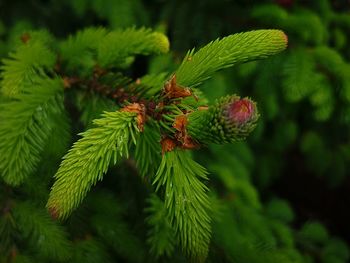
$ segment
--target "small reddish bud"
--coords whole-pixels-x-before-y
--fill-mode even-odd
[[[254,114],[255,112],[255,104],[250,100],[246,98],[245,98],[238,100],[231,103],[228,110],[228,117],[239,125],[243,124],[249,121]]]
[[[176,146],[176,142],[175,141],[171,139],[166,137],[167,138],[163,138],[161,141],[162,154],[166,153],[167,152],[173,151]]]

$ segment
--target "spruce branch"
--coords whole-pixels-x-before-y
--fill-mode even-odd
[[[155,194],[152,194],[148,199],[148,207],[144,210],[149,214],[146,220],[150,228],[148,235],[148,239],[147,241],[150,246],[150,250],[152,254],[154,254],[156,258],[158,258],[164,255],[169,256],[173,253],[174,249],[176,243],[174,230],[171,225],[168,216],[168,212],[163,201]]]
[[[165,138],[162,142],[163,152],[171,150],[176,146],[185,149],[190,149],[197,148],[203,145],[214,143],[220,144],[236,142],[244,139],[252,132],[256,125],[259,115],[255,102],[248,98],[241,98],[235,94],[218,99],[213,105],[207,106],[199,106],[195,107],[182,104],[187,98],[177,105],[172,105],[170,114],[163,114],[164,121],[160,122],[165,129],[169,138]]]
[[[59,169],[55,176],[56,180],[52,188],[48,202],[47,207],[53,217],[63,219],[67,217],[81,202],[93,184],[94,186],[98,180],[102,180],[103,176],[107,171],[111,163],[116,164],[120,159],[129,155],[129,147],[131,143],[136,144],[136,135],[139,131],[139,126],[137,120],[138,116],[137,112],[117,111],[115,112],[105,112],[101,118],[93,121],[96,127],[90,129],[80,134],[82,138],[78,140],[64,157]]]
[[[326,46],[320,46],[314,48],[311,53],[316,63],[328,72],[332,74],[344,82],[349,81],[349,64],[345,61],[344,60],[340,53],[339,54],[336,50]]]
[[[75,105],[80,110],[83,122],[87,125],[99,110],[107,109],[100,119],[93,120],[93,127],[80,134],[82,138],[76,142],[65,156],[57,172],[47,205],[53,218],[65,219],[83,200],[92,186],[103,178],[110,166],[129,156],[129,148],[135,143],[135,160],[142,176],[156,174],[152,181],[157,191],[164,190],[164,202],[155,196],[151,196],[148,221],[151,227],[149,242],[155,257],[172,254],[177,241],[191,258],[202,263],[207,257],[211,233],[210,201],[207,195],[208,188],[201,180],[207,180],[207,170],[191,159],[189,153],[180,148],[189,149],[206,144],[232,142],[244,138],[254,128],[258,115],[255,103],[247,98],[241,99],[237,96],[228,96],[209,107],[201,93],[193,88],[207,79],[218,70],[239,63],[267,57],[286,48],[287,39],[283,32],[278,30],[261,30],[237,34],[212,42],[197,52],[190,51],[175,74],[166,82],[169,74],[148,75],[134,81],[114,69],[129,66],[135,55],[142,55],[165,53],[169,48],[169,41],[164,35],[144,28],[120,30],[110,32],[101,28],[88,28],[60,43],[58,61],[56,65],[56,56],[49,48],[45,41],[32,41],[29,35],[22,36],[24,44],[4,62],[2,77],[3,93],[8,97],[0,105],[0,170],[6,182],[16,185],[23,181],[26,176],[35,170],[44,149],[58,152],[62,149],[56,145],[46,148],[48,140],[57,140],[65,134],[69,138],[67,118],[63,117],[57,120],[56,116],[64,115],[62,91],[74,87],[80,87]],[[90,221],[96,234],[118,253],[135,261],[140,261],[144,254],[132,255],[132,251],[141,251],[142,242],[136,238],[116,212],[110,213],[113,203],[109,202],[108,207],[97,204],[98,212]],[[47,230],[57,234],[57,242],[64,240],[47,219],[43,217],[40,211],[34,211],[33,218],[25,219],[21,211],[28,213],[30,206],[19,206],[15,216],[23,227],[22,232],[36,244],[41,242],[40,237]],[[81,250],[73,260],[82,260],[87,253],[96,254],[98,259],[104,259],[105,251],[88,238],[81,243]],[[54,75],[53,69],[64,78],[48,79],[47,73]],[[45,244],[42,252],[56,254],[49,245]],[[112,241],[121,236],[127,241],[122,245]],[[111,112],[127,102],[137,102]],[[112,226],[116,231],[107,233],[107,225]],[[158,146],[161,137],[162,142],[163,150]],[[149,120],[146,126],[146,113]],[[120,220],[112,221],[113,216]]]
[[[52,69],[56,61],[56,57],[54,53],[46,47],[46,45],[39,41],[34,42],[30,41],[26,44],[19,46],[15,52],[10,53],[9,58],[8,58],[2,60],[3,64],[0,68],[2,70],[0,77],[2,79],[0,84],[2,93],[6,96],[11,97],[21,92],[24,86],[30,84],[38,76],[45,76],[45,71]]]
[[[142,177],[150,177],[154,175],[160,163],[160,157],[161,149],[159,144],[160,140],[159,129],[154,125],[146,125],[143,133],[140,134],[137,140],[135,151],[135,155],[136,165]]]
[[[158,54],[163,53],[167,53],[169,49],[169,42],[166,36],[158,32],[152,32],[151,30],[143,28],[140,29],[131,28],[124,30],[118,30],[110,32],[101,42],[99,45],[97,53],[97,59],[99,64],[104,67],[115,66],[120,66],[126,63],[128,58],[135,55],[139,54],[148,55],[153,53]]]
[[[160,92],[160,91],[163,87],[167,79],[169,74],[165,72],[157,74],[148,74],[144,76],[140,79],[140,83],[142,87],[145,92],[145,96],[147,97],[151,97]]]
[[[194,49],[188,52],[179,68],[177,70],[175,74],[180,85],[187,87],[194,87],[200,84],[207,79],[210,78],[213,73],[221,69],[229,67],[237,64],[254,60],[266,58],[279,52],[285,49],[287,45],[287,36],[281,30],[257,30],[253,31],[235,34],[211,42],[196,52]]]
[[[40,78],[33,81],[32,86],[26,88],[22,93],[14,95],[13,99],[0,104],[0,170],[3,178],[9,185],[19,185],[29,175],[34,172],[40,160],[42,152],[53,127],[55,118],[61,114],[63,110],[63,81],[59,78],[52,79],[46,78],[42,79]]]
[[[144,55],[164,53],[168,52],[169,48],[169,42],[166,36],[160,33],[151,31],[150,29],[140,28],[141,29],[132,28],[121,30],[108,31],[103,28],[88,28],[79,32],[60,44],[60,58],[63,66],[71,73],[78,74],[81,76],[89,76],[96,65],[104,68],[113,67],[117,67],[122,68],[129,65],[133,60],[133,56],[140,54]]]
[[[105,248],[99,241],[94,238],[90,237],[89,235],[86,239],[82,240],[79,241],[75,243],[73,248],[74,250],[74,254],[72,258],[71,262],[82,263],[111,263],[113,262]]]
[[[6,201],[5,207],[1,207],[0,214],[0,255],[8,256],[7,255],[11,249],[12,245],[13,247],[13,242],[17,234],[16,226],[11,212],[10,211],[11,207],[10,209],[9,201]]]
[[[88,93],[78,91],[76,98],[76,104],[78,108],[81,113],[80,117],[80,121],[87,127],[91,126],[94,119],[99,118],[103,112],[117,110],[118,106],[111,99],[103,97],[96,93]]]
[[[89,75],[96,64],[96,51],[98,46],[102,39],[106,36],[108,32],[106,29],[99,27],[91,27],[77,32],[75,35],[71,36],[66,40],[60,43],[59,48],[60,54],[60,58],[66,70],[71,73],[79,73],[79,75]]]
[[[183,250],[194,259],[200,262],[204,261],[207,255],[211,232],[211,219],[208,213],[210,209],[210,203],[207,194],[208,188],[199,179],[207,180],[207,173],[206,169],[194,161],[192,159],[188,152],[178,149],[167,152],[163,155],[162,161],[153,182],[158,190],[164,186],[164,200],[167,211],[167,215],[171,224],[175,231],[176,236],[181,243]]]
[[[280,6],[269,4],[262,4],[254,7],[252,11],[252,16],[256,19],[270,25],[279,25],[279,27],[285,30],[298,36],[303,41],[318,45],[323,44],[327,39],[327,33],[324,26],[325,21],[321,19],[314,11],[303,9],[296,13],[291,13],[287,12],[287,10]],[[304,25],[308,25],[307,27]]]
[[[286,99],[291,102],[297,102],[311,94],[318,86],[319,80],[322,75],[316,72],[315,67],[316,66],[313,58],[310,53],[309,53],[304,50],[297,50],[292,53],[288,57],[283,66],[282,75],[282,85]]]
[[[72,137],[71,130],[72,132],[71,121],[70,116],[66,110],[63,110],[61,114],[56,116],[55,121],[51,130],[50,137],[49,135],[48,141],[44,150],[49,155],[53,156],[57,156],[58,158],[62,157],[69,147],[71,142]]]
[[[127,214],[128,211],[124,211],[124,208],[120,202],[111,193],[104,191],[103,193],[99,192],[92,194],[90,199],[88,201],[88,206],[93,211],[93,215],[90,218],[91,225],[100,239],[104,241],[110,248],[131,262],[143,262],[145,257],[144,245],[137,235],[133,232],[134,227],[124,220],[123,216]]]
[[[65,261],[71,257],[71,245],[63,228],[62,228],[54,222],[52,220],[46,212],[46,211],[38,208],[29,202],[23,202],[17,204],[13,209],[13,213],[18,229],[26,239],[30,240],[30,244],[35,247],[41,257],[51,260]]]

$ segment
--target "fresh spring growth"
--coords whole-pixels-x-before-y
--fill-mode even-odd
[[[145,28],[109,31],[103,28],[88,28],[60,42],[46,32],[27,32],[23,42],[3,63],[1,75],[1,92],[4,99],[0,105],[0,148],[0,173],[6,183],[15,186],[22,184],[29,176],[34,175],[41,161],[44,150],[51,142],[60,141],[63,134],[69,134],[64,128],[69,126],[68,113],[64,103],[66,99],[81,113],[81,123],[87,127],[64,157],[57,171],[47,204],[51,216],[57,219],[66,219],[82,202],[91,188],[106,175],[112,165],[116,165],[126,158],[134,158],[139,173],[149,182],[150,191],[157,202],[148,202],[149,206],[156,204],[162,208],[162,217],[157,216],[159,211],[150,207],[147,221],[150,227],[149,236],[151,251],[157,257],[171,253],[178,245],[192,261],[203,262],[207,257],[211,234],[211,219],[209,189],[205,183],[210,176],[205,168],[193,160],[189,149],[204,147],[211,143],[231,143],[245,138],[254,128],[259,117],[256,104],[250,99],[232,95],[225,96],[212,104],[208,104],[204,94],[200,93],[200,84],[209,78],[217,71],[240,63],[266,58],[284,50],[287,45],[287,36],[281,30],[259,30],[231,35],[214,41],[198,50],[190,50],[176,71],[154,75],[149,74],[135,80],[125,74],[125,69],[130,67],[136,55],[155,55],[169,52],[169,42],[165,35]],[[165,245],[155,237],[162,225],[164,230],[164,239],[170,241]]]
[[[212,106],[207,109],[189,114],[188,119],[188,130],[191,137],[202,144],[217,143],[227,143],[242,140],[255,128],[259,116],[255,101],[254,103],[250,98],[241,98],[235,95],[231,95],[220,99]]]

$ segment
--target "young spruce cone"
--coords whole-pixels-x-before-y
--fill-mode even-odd
[[[213,105],[209,109],[201,110],[192,113],[187,116],[188,123],[187,126],[187,130],[192,139],[201,144],[217,143],[219,144],[232,142],[242,140],[255,128],[259,115],[255,102],[248,98],[241,98],[236,95],[233,95],[221,98]]]

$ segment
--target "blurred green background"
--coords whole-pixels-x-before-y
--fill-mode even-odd
[[[88,26],[102,26],[112,29],[132,26],[153,28],[169,36],[172,50],[169,54],[147,58],[138,56],[129,73],[135,79],[146,73],[157,73],[174,70],[188,49],[201,46],[214,39],[238,32],[262,28],[284,29],[289,39],[289,47],[285,52],[265,60],[245,64],[219,72],[211,79],[200,87],[210,101],[227,94],[235,93],[253,98],[257,102],[261,115],[257,128],[245,142],[222,146],[210,146],[195,153],[196,158],[210,170],[210,186],[218,213],[213,223],[213,237],[208,262],[313,262],[334,263],[349,262],[350,223],[350,139],[350,48],[350,0],[327,1],[278,0],[270,1],[246,0],[180,0],[176,1],[154,0],[61,0],[39,1],[0,0],[0,58],[6,58],[22,34],[29,30],[46,29],[58,38],[64,38]],[[141,183],[133,174],[132,163],[126,161],[118,171],[118,177],[106,177],[84,204],[62,228],[74,242],[73,262],[186,262],[185,258],[179,250],[169,257],[156,258],[151,255],[146,239],[147,229],[143,221],[147,215],[143,212],[146,195]],[[7,216],[5,193],[28,202],[46,202],[46,192],[34,194],[37,178],[31,178],[25,186],[15,190],[0,182],[0,262],[60,262],[60,256],[41,256],[40,245],[36,248],[29,234],[15,238],[16,250],[7,241],[12,227]],[[45,177],[47,187],[60,161],[54,159],[51,173]],[[80,125],[72,125],[72,134],[78,134]],[[22,203],[22,213],[27,208]]]

